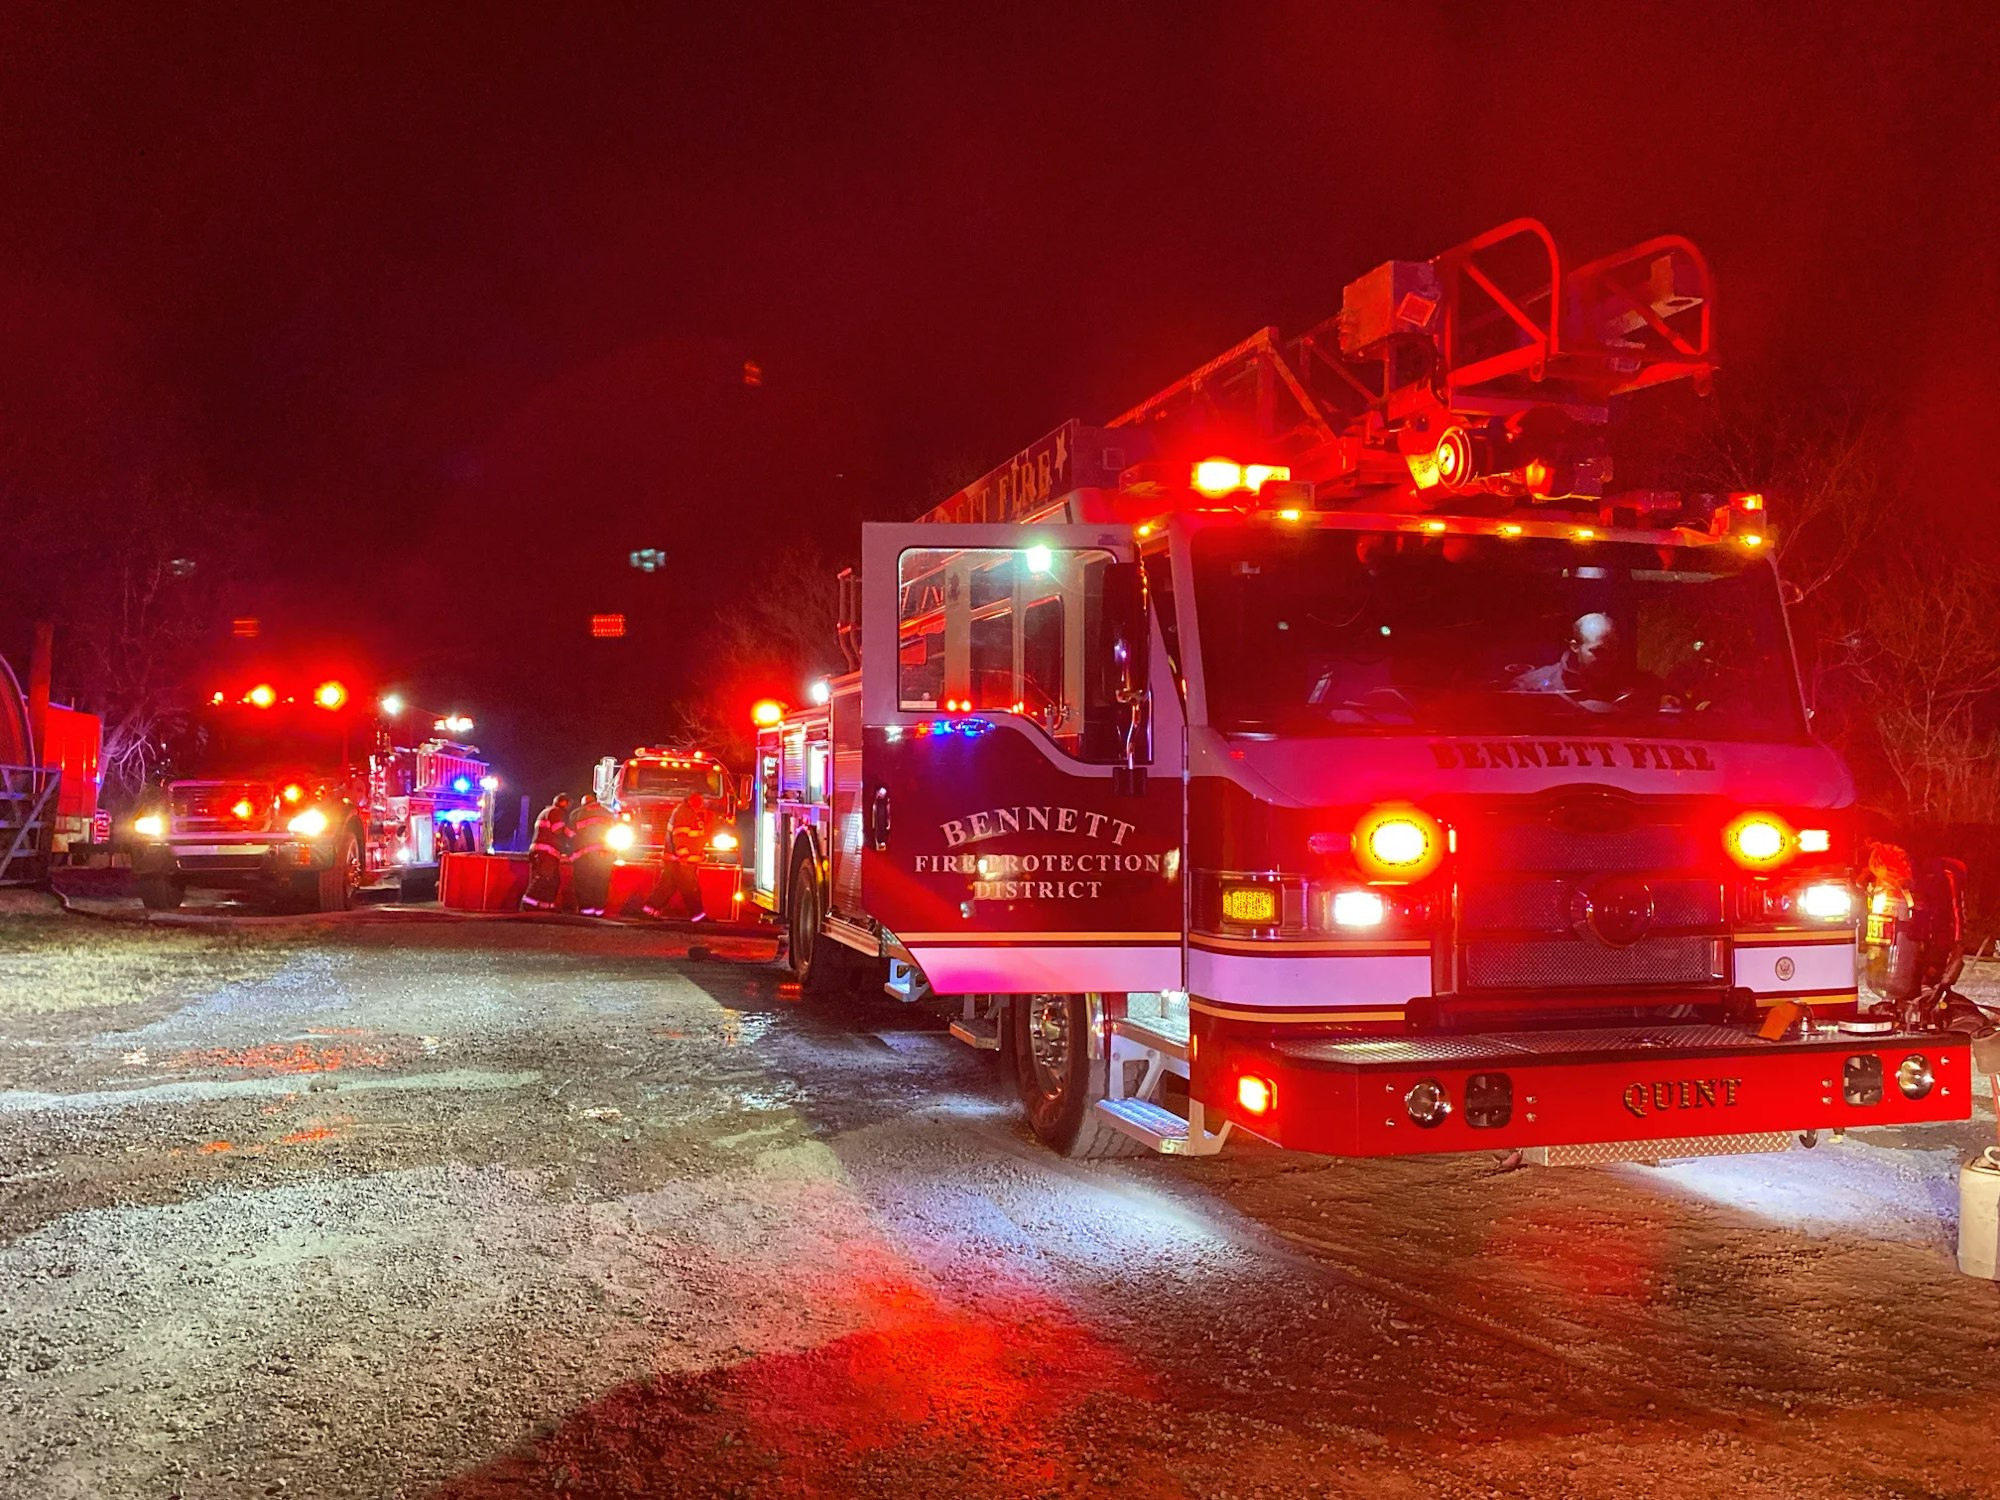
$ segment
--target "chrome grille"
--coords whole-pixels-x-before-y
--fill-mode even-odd
[[[1700,872],[1706,864],[1700,825],[1615,795],[1566,797],[1493,817],[1469,827],[1466,838],[1478,853],[1458,894],[1459,984],[1463,989],[1544,990],[1716,985],[1723,979],[1726,926],[1723,883]],[[1613,946],[1575,925],[1578,896],[1617,874],[1644,880],[1654,908],[1649,930],[1629,946]]]
[[[1510,872],[1548,871],[1553,872],[1666,871],[1685,869],[1700,864],[1697,832],[1679,825],[1660,823],[1594,830],[1523,821],[1494,823],[1491,831],[1498,836],[1492,847],[1495,869]]]
[[[1468,935],[1499,930],[1554,934],[1572,930],[1572,900],[1581,882],[1554,880],[1509,882],[1483,882],[1464,888],[1461,905],[1461,927]],[[1721,885],[1713,880],[1672,880],[1649,882],[1655,906],[1654,924],[1661,928],[1719,928],[1723,918]]]
[[[1720,979],[1720,943],[1709,936],[1649,937],[1628,947],[1615,948],[1568,935],[1560,938],[1469,940],[1462,947],[1465,984],[1479,988],[1554,988],[1642,985],[1706,985]]]

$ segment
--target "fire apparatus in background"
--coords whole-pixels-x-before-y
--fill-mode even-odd
[[[141,899],[151,910],[177,907],[190,886],[246,890],[325,911],[346,910],[360,889],[394,882],[406,900],[433,894],[443,853],[482,851],[487,843],[494,779],[474,746],[444,735],[470,726],[459,718],[440,722],[438,736],[399,746],[392,728],[396,717],[336,679],[302,680],[258,675],[214,693],[173,758],[177,772],[131,822],[132,860]]]
[[[701,749],[683,750],[664,747],[637,747],[628,758],[604,757],[593,768],[593,790],[600,802],[634,829],[634,841],[628,858],[641,859],[661,853],[670,815],[693,792],[701,792],[715,823],[703,861],[714,866],[736,867],[741,864],[737,778],[718,760]]]
[[[1072,1155],[1137,1147],[1202,1155],[1240,1128],[1285,1146],[1356,1156],[1496,1148],[1546,1162],[1778,1149],[1823,1130],[1964,1118],[1970,1106],[1968,1041],[1939,1027],[1939,988],[1909,988],[1864,1013],[1857,1002],[1854,795],[1848,771],[1808,730],[1762,499],[1613,490],[1605,434],[1611,407],[1670,381],[1711,381],[1711,273],[1693,244],[1674,236],[1570,266],[1542,224],[1520,219],[1426,262],[1389,262],[1346,287],[1339,314],[1289,340],[1266,329],[1101,428],[1071,422],[913,524],[867,526],[842,635],[851,663],[824,707],[790,714],[758,736],[754,825],[755,897],[788,925],[792,965],[806,977],[845,949],[885,963],[892,991],[951,1002],[957,1035],[1001,1053],[1041,1140]]]

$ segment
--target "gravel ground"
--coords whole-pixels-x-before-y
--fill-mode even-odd
[[[996,1087],[991,1058],[956,1047],[929,1016],[874,997],[802,1004],[755,940],[717,940],[691,957],[684,938],[639,929],[360,912],[336,919],[101,922],[18,901],[0,916],[0,1494],[25,1497],[506,1496],[1551,1496],[1994,1497],[2000,1490],[2000,1289],[1955,1272],[1956,1166],[1995,1133],[1993,1116],[1771,1157],[1593,1171],[1500,1171],[1489,1158],[1342,1163],[1234,1147],[1220,1160],[1066,1164],[1034,1148]]]

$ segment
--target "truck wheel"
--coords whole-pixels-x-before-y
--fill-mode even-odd
[[[1106,1095],[1108,1063],[1103,1057],[1092,1059],[1088,1043],[1091,1007],[1085,994],[1041,994],[1016,997],[1010,1005],[1015,1025],[1015,1053],[1019,1092],[1033,1132],[1041,1142],[1063,1156],[1088,1159],[1140,1154],[1141,1144],[1113,1128],[1095,1112],[1095,1104]]]
[[[812,991],[820,975],[821,966],[817,962],[822,914],[822,903],[816,867],[809,853],[802,849],[794,859],[787,888],[787,964],[803,992]]]
[[[182,904],[186,888],[171,876],[161,875],[140,876],[136,882],[138,895],[146,909],[163,911],[176,909]]]
[[[316,909],[323,913],[346,911],[352,906],[355,893],[359,889],[363,876],[362,854],[359,843],[351,828],[340,833],[336,846],[336,857],[331,867],[318,873]]]

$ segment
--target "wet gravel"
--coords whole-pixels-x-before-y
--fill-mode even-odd
[[[1956,1163],[1994,1132],[1993,1118],[1769,1158],[1589,1172],[1501,1172],[1490,1159],[1346,1163],[1235,1148],[1219,1161],[1058,1162],[1026,1139],[985,1055],[958,1048],[930,1016],[875,995],[803,1002],[756,941],[712,941],[698,959],[673,935],[623,927],[353,917],[112,925],[41,909],[0,913],[0,1493],[9,1496],[1024,1496],[1968,1496],[2000,1494],[2000,1292],[1952,1267]]]

